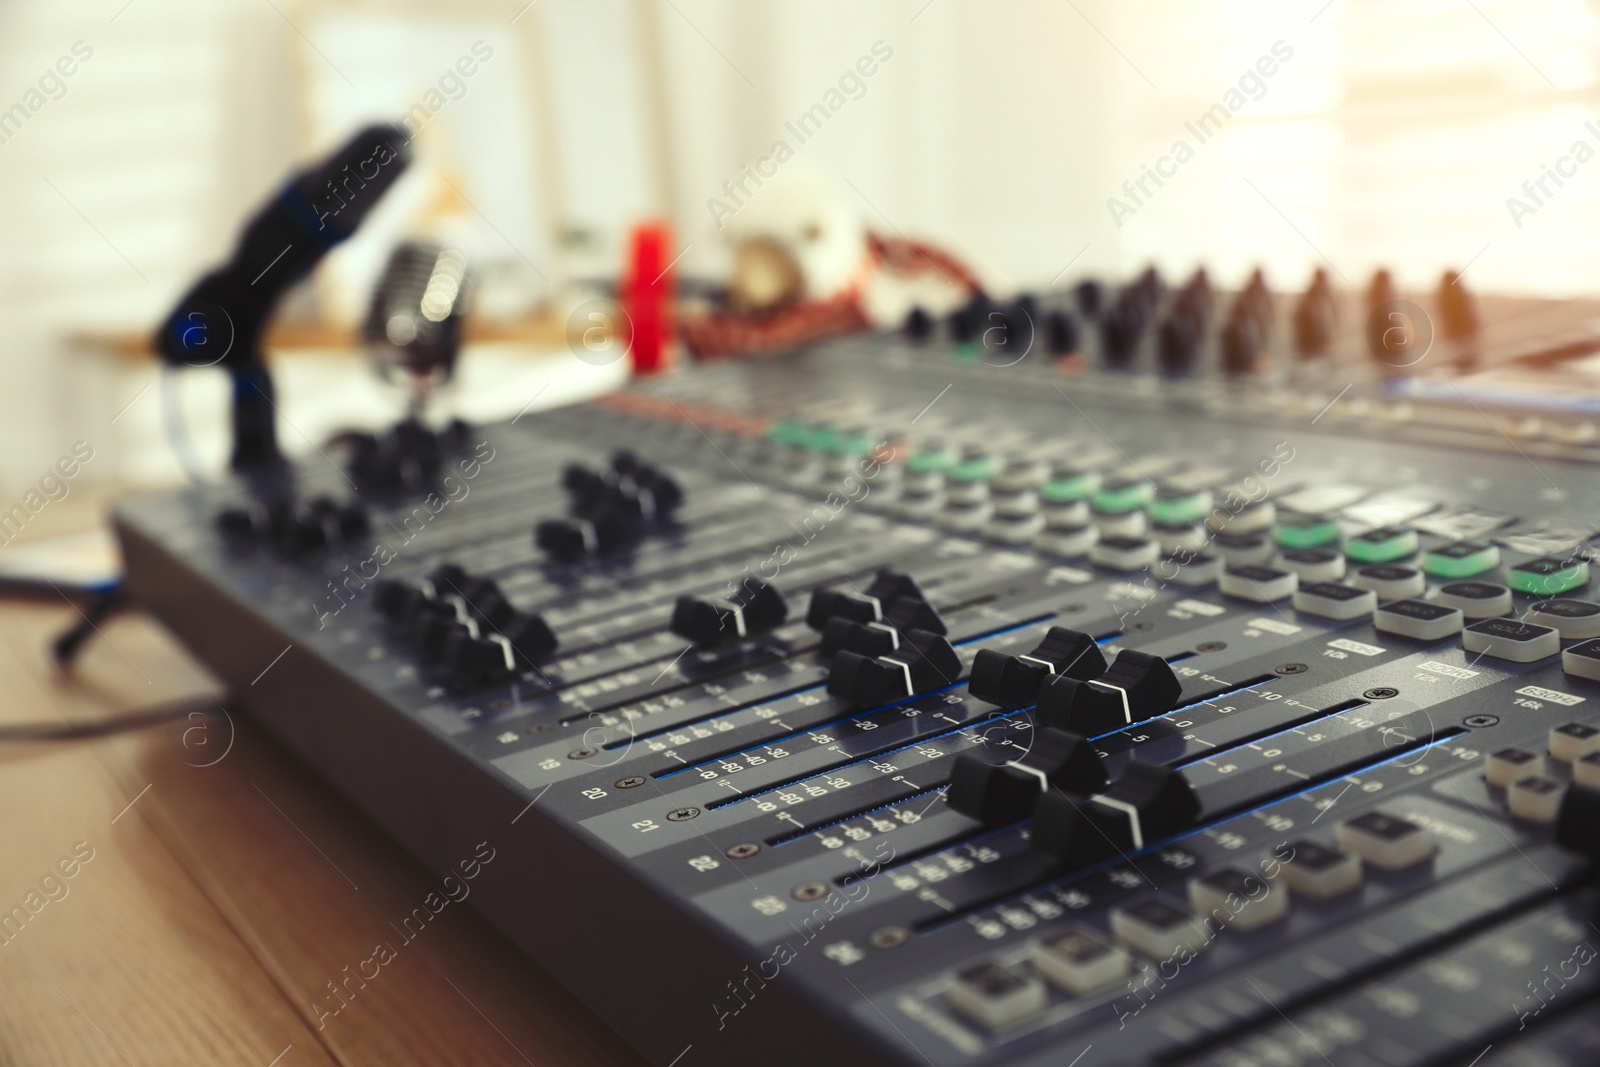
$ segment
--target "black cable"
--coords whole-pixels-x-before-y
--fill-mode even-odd
[[[0,725],[0,743],[39,742],[91,739],[128,731],[149,728],[192,716],[197,713],[216,714],[219,710],[215,702],[190,699],[156,707],[148,710],[131,712],[107,718],[81,722],[42,722]]]
[[[124,591],[119,587],[91,600],[81,608],[79,621],[51,643],[52,660],[63,670],[69,669],[85,641],[97,630],[99,624],[112,613],[127,605]]]

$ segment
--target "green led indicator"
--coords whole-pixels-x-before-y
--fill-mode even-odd
[[[1403,528],[1381,527],[1345,540],[1345,552],[1350,559],[1364,563],[1382,563],[1404,558],[1413,555],[1419,547],[1419,535],[1415,530]]]
[[[1110,485],[1105,485],[1094,493],[1092,502],[1095,509],[1109,514],[1120,514],[1136,510],[1151,502],[1154,496],[1154,487],[1148,482],[1121,482]]]
[[[1307,516],[1285,518],[1274,527],[1274,538],[1280,546],[1292,549],[1312,548],[1334,543],[1338,541],[1340,533],[1337,523],[1330,519]]]
[[[992,457],[981,456],[956,463],[947,473],[947,477],[953,481],[968,482],[984,481],[992,478],[995,472],[996,462]]]
[[[1500,553],[1498,547],[1492,543],[1471,541],[1463,541],[1430,550],[1423,555],[1422,568],[1431,575],[1442,578],[1457,579],[1476,576],[1492,569],[1500,563]]]
[[[952,461],[952,454],[947,449],[931,449],[914,454],[908,461],[908,470],[912,473],[925,474],[938,472],[944,470]]]
[[[797,420],[785,420],[772,424],[767,431],[767,437],[776,443],[798,446],[806,446],[811,438],[811,430],[803,423]]]
[[[1192,492],[1160,494],[1147,506],[1151,521],[1163,524],[1189,524],[1199,521],[1212,507],[1212,493],[1208,490],[1200,490]]]
[[[1085,498],[1099,488],[1101,480],[1096,472],[1085,472],[1070,477],[1050,479],[1041,487],[1038,494],[1045,503],[1068,503]]]
[[[1580,588],[1588,584],[1588,562],[1580,560],[1566,560],[1547,557],[1529,561],[1510,568],[1507,573],[1508,584],[1517,591],[1534,595],[1556,595]]]

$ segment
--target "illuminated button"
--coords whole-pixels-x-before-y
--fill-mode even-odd
[[[1377,608],[1377,595],[1370,590],[1333,582],[1317,582],[1300,586],[1294,594],[1293,605],[1296,610],[1326,618],[1343,621],[1368,616]]]
[[[1525,663],[1555,655],[1561,651],[1559,634],[1553,628],[1518,622],[1508,618],[1493,618],[1473,623],[1463,633],[1463,647],[1469,652],[1485,654],[1513,662]]]
[[[1345,539],[1344,550],[1351,560],[1366,563],[1384,563],[1409,557],[1417,552],[1419,545],[1419,534],[1415,529],[1400,527],[1379,527]]]
[[[1155,570],[1157,577],[1183,586],[1198,586],[1211,584],[1217,581],[1223,569],[1222,561],[1209,554],[1181,551],[1168,556],[1158,564]]]
[[[1469,619],[1482,619],[1506,614],[1512,610],[1512,597],[1510,589],[1497,583],[1465,581],[1447,584],[1440,588],[1434,598],[1437,603],[1460,609]]]
[[[1561,762],[1572,763],[1593,752],[1600,751],[1600,729],[1581,722],[1568,722],[1549,730],[1548,745],[1551,757]]]
[[[949,466],[945,471],[947,479],[952,482],[967,483],[987,482],[995,476],[998,466],[998,461],[980,446],[968,446],[963,452],[961,459]]]
[[[1368,864],[1382,870],[1397,871],[1416,865],[1432,857],[1436,849],[1433,838],[1426,830],[1409,820],[1374,811],[1341,823],[1336,830],[1336,839],[1341,850],[1358,856]]]
[[[1275,554],[1275,548],[1271,539],[1261,533],[1238,533],[1226,532],[1215,535],[1211,543],[1211,551],[1230,565],[1261,564],[1269,562]]]
[[[1131,571],[1138,570],[1155,562],[1159,556],[1159,547],[1154,540],[1134,537],[1105,537],[1089,549],[1090,561],[1096,564],[1116,570]]]
[[[1425,591],[1426,581],[1422,573],[1414,568],[1387,564],[1380,564],[1361,568],[1348,579],[1351,584],[1374,591],[1381,600],[1420,596]]]
[[[1291,844],[1291,858],[1283,864],[1279,877],[1296,894],[1312,900],[1328,900],[1359,888],[1363,880],[1363,872],[1360,860],[1357,856],[1327,848],[1309,840],[1298,840]]]
[[[1273,536],[1279,545],[1292,549],[1318,547],[1335,543],[1339,540],[1340,532],[1337,522],[1328,516],[1299,513],[1279,514]]]
[[[1465,622],[1463,613],[1460,609],[1421,599],[1409,598],[1383,604],[1374,611],[1373,622],[1378,630],[1426,641],[1438,640],[1460,632]]]
[[[1198,551],[1206,547],[1211,536],[1204,525],[1195,523],[1153,523],[1149,532],[1157,541],[1163,552],[1169,553],[1181,550]]]
[[[1586,788],[1600,790],[1600,749],[1589,753],[1573,763],[1572,771],[1574,783]]]
[[[912,455],[907,462],[908,472],[914,474],[941,474],[955,461],[955,455],[949,448],[939,443],[931,443]]]
[[[1281,553],[1275,563],[1282,568],[1294,571],[1302,582],[1314,582],[1335,581],[1343,577],[1346,570],[1345,557],[1336,551],[1323,548],[1289,550]]]
[[[1110,943],[1094,932],[1084,929],[1073,929],[1041,943],[1033,959],[1034,967],[1050,982],[1069,994],[1080,995],[1119,984],[1130,970],[1130,956],[1122,946]]]
[[[1545,774],[1545,761],[1543,757],[1518,748],[1506,748],[1485,757],[1484,778],[1491,785],[1503,788],[1522,778]]]
[[[1236,512],[1229,512],[1226,497],[1221,506],[1213,510],[1206,522],[1215,530],[1226,530],[1236,533],[1249,533],[1269,530],[1277,519],[1277,508],[1269,501],[1247,504]]]
[[[1086,500],[1099,489],[1103,480],[1099,472],[1079,468],[1071,464],[1058,464],[1053,466],[1048,478],[1039,488],[1040,499],[1047,504],[1062,504]]]
[[[1157,489],[1154,497],[1146,507],[1152,521],[1158,523],[1189,523],[1198,522],[1212,509],[1213,495],[1209,489],[1188,490],[1167,486]]]
[[[1539,602],[1533,605],[1528,615],[1530,621],[1555,628],[1564,639],[1576,640],[1600,637],[1600,604],[1588,601],[1565,599],[1553,599]]]
[[[1104,537],[1139,537],[1144,535],[1148,526],[1148,519],[1142,510],[1119,512],[1106,512],[1096,509],[1091,511],[1091,521]]]
[[[1493,569],[1500,564],[1500,548],[1493,543],[1474,541],[1460,541],[1429,550],[1422,555],[1422,567],[1427,573],[1437,577],[1450,579],[1471,577]]]
[[[1150,482],[1136,479],[1114,478],[1104,481],[1099,489],[1092,494],[1092,504],[1097,511],[1118,514],[1142,508],[1154,500],[1156,489]]]
[[[1062,556],[1078,556],[1087,552],[1099,540],[1099,531],[1094,525],[1069,525],[1058,527],[1052,523],[1035,540],[1034,544],[1038,550]]]
[[[1048,994],[1043,983],[1031,974],[994,963],[987,963],[961,972],[954,976],[946,995],[951,1004],[970,1019],[990,1029],[999,1029],[1042,1011],[1048,1005]]]
[[[1219,578],[1219,588],[1224,594],[1259,603],[1269,603],[1287,598],[1294,593],[1298,585],[1298,577],[1292,572],[1254,564],[1226,568]]]
[[[1273,887],[1265,877],[1236,868],[1225,868],[1191,879],[1189,886],[1189,901],[1194,912],[1204,919],[1214,919],[1240,932],[1249,932],[1282,920],[1289,912],[1289,896],[1286,890]]]
[[[1508,787],[1506,797],[1509,812],[1516,818],[1539,823],[1552,823],[1556,820],[1565,792],[1565,786],[1550,778],[1542,776],[1530,776],[1518,780]]]
[[[1589,578],[1588,563],[1582,560],[1543,557],[1509,567],[1507,574],[1508,584],[1517,591],[1540,596],[1553,596],[1586,586]]]
[[[1111,931],[1117,938],[1130,947],[1156,960],[1166,960],[1185,951],[1199,952],[1208,941],[1206,935],[1187,909],[1166,898],[1151,896],[1132,904],[1113,908],[1110,920]]]

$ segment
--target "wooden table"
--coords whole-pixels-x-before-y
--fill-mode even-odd
[[[409,943],[395,926],[439,884],[328,786],[312,776],[250,723],[235,717],[204,726],[204,719],[89,741],[0,745],[0,1033],[0,1065],[240,1065],[244,1067],[327,1065],[641,1064],[639,1059],[596,1018],[465,907],[449,906]],[[0,601],[0,721],[88,720],[184,697],[221,698],[217,683],[151,619],[129,612],[104,625],[68,678],[51,666],[46,644],[77,617],[67,603]],[[94,520],[93,503],[74,497],[43,512],[33,536]],[[379,944],[393,945],[394,957],[368,982],[358,974]]]

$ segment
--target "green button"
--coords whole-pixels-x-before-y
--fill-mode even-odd
[[[841,455],[852,456],[863,455],[868,452],[871,446],[871,440],[868,434],[856,432],[834,431],[829,441],[825,444],[818,446]]]
[[[1147,482],[1118,482],[1103,486],[1093,494],[1092,503],[1096,510],[1113,514],[1120,514],[1136,510],[1151,502],[1155,496],[1154,486]]]
[[[1068,503],[1085,498],[1098,489],[1102,483],[1099,473],[1090,471],[1068,477],[1053,478],[1042,485],[1039,491],[1041,499],[1047,503]]]
[[[964,342],[953,345],[952,354],[956,363],[965,365],[976,364],[979,360],[978,348],[973,344]]]
[[[1165,524],[1187,524],[1196,522],[1211,510],[1213,499],[1210,490],[1198,490],[1193,492],[1159,493],[1150,503],[1147,510],[1153,522]]]
[[[937,448],[920,452],[912,456],[908,462],[908,470],[913,473],[934,473],[944,470],[954,459],[949,449]]]
[[[1563,593],[1586,586],[1589,578],[1587,561],[1546,557],[1519,564],[1509,569],[1507,573],[1508,584],[1517,591],[1535,595],[1551,595]]]
[[[1382,563],[1404,558],[1414,554],[1419,546],[1419,534],[1411,528],[1380,527],[1346,540],[1345,552],[1350,559],[1365,563]]]
[[[1339,527],[1335,521],[1319,516],[1286,516],[1276,524],[1273,535],[1279,545],[1290,549],[1313,548],[1337,542],[1340,535]]]
[[[807,425],[797,420],[785,420],[772,424],[767,431],[767,438],[779,443],[804,447],[810,444],[812,436],[812,431]]]
[[[1491,543],[1475,541],[1462,541],[1427,551],[1422,557],[1422,567],[1429,574],[1443,578],[1456,579],[1469,577],[1481,574],[1496,567],[1500,561],[1499,547]]]
[[[993,477],[997,464],[993,457],[979,456],[958,462],[947,471],[947,477],[953,481],[968,482],[984,481]]]

